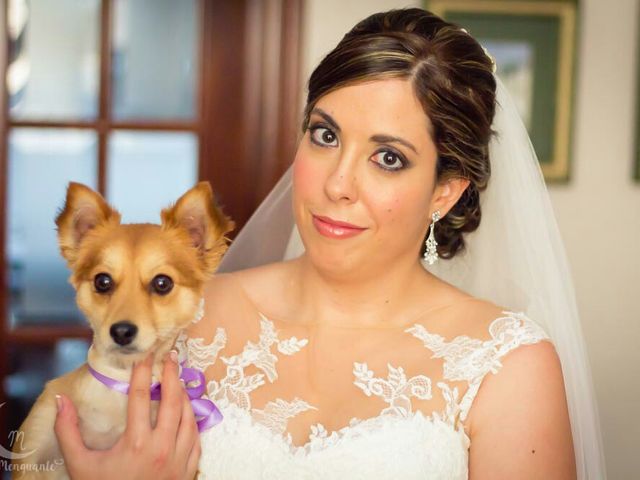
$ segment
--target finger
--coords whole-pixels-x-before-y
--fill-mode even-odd
[[[78,418],[77,413],[72,401],[63,395],[59,395],[60,407],[55,420],[54,429],[65,463],[71,472],[75,462],[85,460],[89,452],[84,443],[78,425]]]
[[[127,411],[127,424],[125,434],[136,441],[140,441],[148,435],[151,429],[150,418],[150,394],[152,355],[150,354],[141,362],[139,362],[134,365],[129,389]]]
[[[177,360],[168,355],[165,359],[162,377],[161,397],[158,415],[158,420],[156,430],[160,431],[163,436],[165,435],[173,440],[175,440],[181,416],[183,397],[185,393],[178,377],[178,369]]]
[[[195,417],[193,410],[186,392],[183,393],[182,413],[176,439],[176,457],[183,460],[186,464],[190,453],[196,441],[198,440],[199,434]]]
[[[191,479],[195,478],[196,474],[198,471],[199,462],[201,455],[201,445],[199,436],[198,436],[189,455],[189,458],[187,462],[186,470],[185,474],[185,478]]]

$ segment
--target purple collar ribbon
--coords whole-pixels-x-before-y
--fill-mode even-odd
[[[222,421],[222,415],[220,411],[213,402],[205,398],[201,398],[205,391],[205,379],[204,374],[201,370],[183,366],[187,362],[183,362],[181,370],[180,377],[184,382],[186,391],[197,420],[197,424],[199,432],[203,432]],[[126,382],[116,380],[100,373],[87,364],[89,370],[95,378],[109,388],[127,395],[129,391],[130,384]],[[150,396],[151,400],[161,400],[161,382],[154,382],[150,388]],[[194,385],[190,385],[194,382],[198,382]]]

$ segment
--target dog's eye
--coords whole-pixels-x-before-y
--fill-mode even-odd
[[[166,275],[161,274],[155,276],[151,282],[153,290],[157,293],[161,295],[166,295],[172,290],[173,286],[173,282],[171,278]]]
[[[98,293],[108,293],[113,288],[114,284],[113,280],[111,276],[105,273],[100,273],[95,276],[94,280],[94,284],[95,288]]]

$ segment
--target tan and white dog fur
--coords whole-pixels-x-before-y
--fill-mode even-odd
[[[110,207],[100,195],[82,184],[69,183],[65,206],[56,219],[61,252],[72,272],[70,282],[76,290],[77,304],[88,320],[93,331],[93,342],[88,354],[88,361],[99,373],[129,383],[133,364],[153,352],[153,379],[160,380],[163,357],[172,347],[180,331],[194,319],[201,305],[204,283],[216,269],[227,247],[226,233],[233,229],[233,222],[225,216],[215,204],[211,188],[207,182],[201,182],[161,212],[161,224],[120,224],[120,213]],[[14,459],[13,478],[68,478],[63,464],[53,471],[30,472],[25,464],[61,463],[62,456],[55,436],[56,394],[63,393],[71,399],[78,412],[80,430],[85,444],[92,449],[108,449],[117,441],[125,429],[127,396],[104,385],[94,378],[85,364],[66,375],[49,381],[20,428],[22,443],[12,447],[15,456],[34,451],[22,459]],[[151,401],[151,423],[155,425],[158,402]]]

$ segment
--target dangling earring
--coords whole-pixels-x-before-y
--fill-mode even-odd
[[[425,243],[426,249],[423,258],[429,265],[433,265],[438,259],[437,246],[438,244],[435,239],[435,223],[440,220],[440,211],[438,210],[432,214],[432,222],[430,226],[430,233]]]

